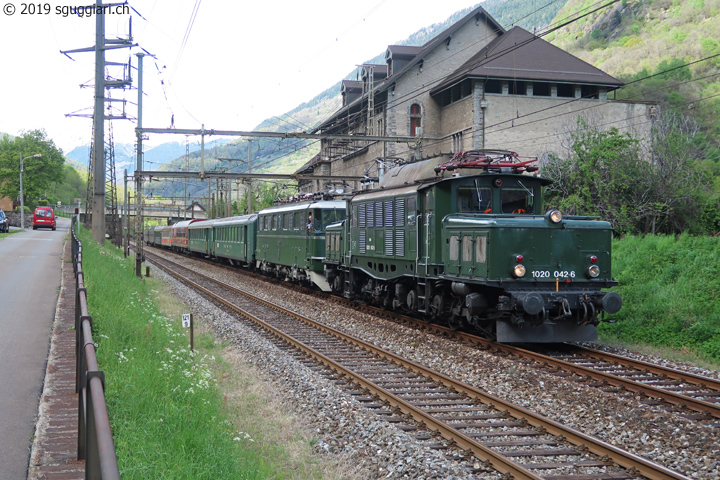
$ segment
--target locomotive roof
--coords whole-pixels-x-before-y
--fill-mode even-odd
[[[415,193],[419,188],[423,186],[422,184],[417,184],[395,188],[368,190],[357,193],[351,200],[351,202],[370,200],[382,197],[402,195],[404,194]]]
[[[357,193],[352,197],[351,202],[363,201],[373,199],[414,193],[422,189],[445,182],[452,182],[460,179],[498,177],[522,180],[532,179],[546,185],[553,183],[549,179],[517,173],[489,172],[471,168],[458,168],[452,176],[437,175],[434,168],[443,163],[444,158],[439,157],[430,160],[399,166],[388,171],[380,182],[380,187],[372,190],[365,190]]]
[[[314,209],[318,208],[323,209],[345,209],[345,201],[333,200],[322,200],[324,201],[304,202],[268,207],[259,212],[259,215],[280,213],[310,209]]]

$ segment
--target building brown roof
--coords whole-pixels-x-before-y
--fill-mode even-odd
[[[438,93],[461,80],[470,77],[562,82],[599,85],[615,88],[621,87],[623,83],[599,69],[519,27],[515,27],[490,43],[449,76],[439,85],[431,90],[431,94]]]

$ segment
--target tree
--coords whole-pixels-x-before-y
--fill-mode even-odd
[[[652,200],[640,213],[645,222],[644,231],[650,233],[661,231],[668,233],[677,233],[690,229],[700,220],[702,200],[710,193],[711,179],[698,168],[701,163],[706,157],[707,146],[698,140],[700,128],[696,122],[673,111],[666,111],[659,115],[652,127],[652,141],[649,151],[652,174],[651,178]]]
[[[63,154],[47,136],[43,129],[24,132],[13,140],[5,136],[0,142],[0,195],[16,199],[19,195],[19,178],[21,158],[29,157],[23,161],[23,191],[25,199],[37,199],[53,183],[62,182],[65,175]],[[39,153],[41,157],[31,157]]]
[[[546,190],[548,204],[569,214],[594,215],[609,221],[617,233],[678,233],[689,229],[702,220],[702,205],[708,193],[710,180],[697,168],[705,153],[695,140],[699,129],[693,122],[672,112],[660,114],[653,126],[651,143],[646,154],[642,155],[639,141],[628,134],[621,134],[614,128],[604,132],[592,126],[582,117],[578,118],[577,127],[570,135],[569,153],[564,157],[552,156],[543,167],[543,174],[556,182]]]
[[[569,214],[598,216],[610,222],[616,231],[624,232],[633,230],[636,215],[634,209],[635,201],[638,196],[642,197],[649,189],[646,177],[642,173],[639,142],[626,134],[622,134],[615,128],[605,132],[590,126],[585,118],[578,117],[576,129],[570,135],[569,155],[564,158],[552,156],[543,167],[543,174],[556,182],[546,190],[548,204]]]

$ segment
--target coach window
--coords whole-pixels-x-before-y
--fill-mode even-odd
[[[520,188],[502,188],[501,195],[502,213],[511,214],[532,214],[532,206],[530,200],[530,196],[527,190]]]
[[[475,258],[476,263],[486,263],[486,247],[487,237],[483,235],[484,236],[477,236],[475,240],[476,251],[475,256],[476,254],[476,260]]]
[[[322,231],[322,222],[321,213],[320,209],[310,210],[309,219],[309,230],[318,231]]]
[[[421,134],[422,128],[422,112],[421,107],[418,103],[413,103],[410,108],[410,136],[417,136]]]
[[[451,261],[457,261],[459,256],[459,236],[451,236],[449,239],[449,257]]]
[[[473,240],[470,235],[464,235],[462,242],[462,261],[467,262],[472,262],[472,248]]]
[[[474,185],[459,186],[457,192],[457,213],[490,213],[491,209],[491,204],[492,192],[490,188],[483,187],[482,189],[478,184]]]
[[[322,225],[325,226],[332,224],[339,220],[340,218],[335,209],[328,209],[322,211]]]
[[[417,213],[416,208],[416,198],[412,197],[407,199],[407,224],[411,226],[415,225]]]

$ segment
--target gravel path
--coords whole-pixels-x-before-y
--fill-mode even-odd
[[[642,397],[631,393],[620,396],[541,372],[514,358],[506,358],[466,345],[384,320],[254,279],[249,279],[230,272],[212,270],[203,263],[187,258],[201,271],[252,293],[259,298],[274,302],[484,390],[679,472],[691,478],[713,480],[720,478],[720,430],[667,412],[662,407],[641,404]],[[197,320],[207,323],[221,337],[231,340],[245,360],[266,372],[280,394],[287,398],[288,408],[314,430],[319,440],[315,447],[318,452],[348,456],[357,469],[352,478],[471,478],[498,479],[497,473],[478,464],[468,464],[451,448],[444,451],[434,450],[383,420],[334,383],[306,367],[282,349],[278,349],[252,328],[166,276],[157,267],[154,274],[167,282],[179,299],[190,306]],[[718,376],[718,373],[642,355],[633,355],[644,360],[679,366],[698,374]]]

